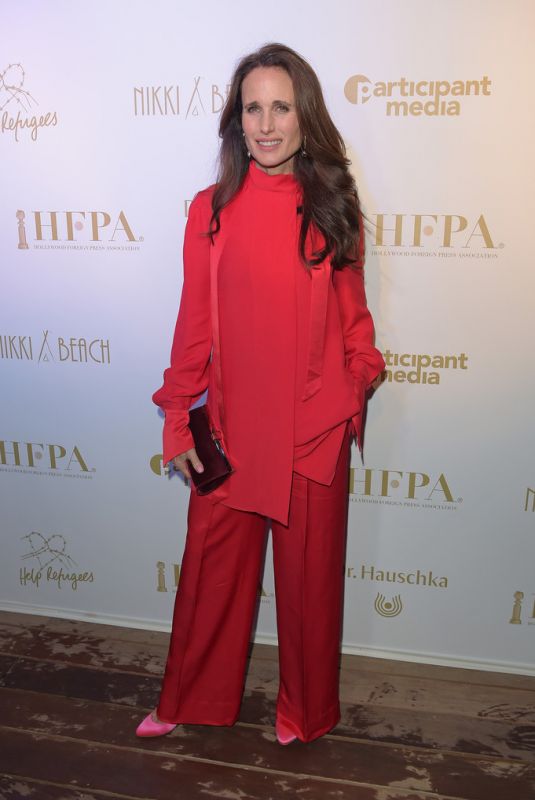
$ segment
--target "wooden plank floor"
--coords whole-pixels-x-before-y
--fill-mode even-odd
[[[276,648],[258,644],[252,650],[240,720],[233,728],[181,725],[167,737],[140,741],[133,733],[138,722],[156,702],[168,641],[166,634],[58,619],[0,612],[0,798],[40,800],[101,800],[108,798],[147,800],[210,800],[279,800],[283,798],[317,800],[535,800],[535,678],[346,656],[342,658],[341,683],[342,721],[332,733],[308,744],[277,745],[273,728],[278,677]]]

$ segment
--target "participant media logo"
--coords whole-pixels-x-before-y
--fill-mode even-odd
[[[19,581],[22,586],[37,588],[44,584],[54,584],[58,589],[69,588],[75,592],[81,583],[94,583],[94,572],[86,570],[80,570],[78,564],[67,552],[67,542],[64,536],[59,534],[45,535],[39,532],[33,531],[21,538],[24,543],[24,552],[20,559],[25,563],[19,570]]]
[[[417,384],[429,384],[436,385],[440,384],[441,375],[444,370],[468,370],[468,356],[464,353],[450,355],[402,353],[394,353],[388,349],[382,353],[385,360],[386,368],[382,374],[382,382],[389,382]]]
[[[0,471],[22,474],[55,477],[65,477],[83,479],[92,479],[96,469],[90,466],[78,445],[71,445],[25,442],[10,440],[0,440]]]
[[[419,509],[456,511],[463,498],[456,495],[444,473],[429,474],[415,471],[358,467],[351,467],[349,485],[350,501]]]
[[[382,256],[428,257],[439,258],[497,258],[500,250],[504,248],[504,243],[498,240],[496,233],[483,213],[470,214],[431,212],[407,212],[380,211],[367,213],[368,227],[372,254]]]
[[[165,467],[162,462],[163,458],[162,454],[159,453],[152,456],[149,461],[149,465],[152,472],[156,475],[162,477],[168,477],[171,471],[168,463]]]
[[[14,63],[6,66],[0,73],[0,130],[3,134],[12,135],[15,141],[20,143],[25,137],[37,142],[39,129],[49,127],[56,127],[58,120],[57,111],[47,111],[39,113],[35,113],[38,102],[28,89],[26,79],[26,73],[21,63]]]
[[[57,249],[105,251],[134,251],[140,249],[140,243],[144,241],[144,236],[138,236],[124,210],[106,211],[101,210],[35,211],[27,212],[20,208],[14,215],[17,221],[18,250],[37,249]]]
[[[386,116],[402,117],[413,116],[433,117],[440,116],[459,116],[464,105],[468,102],[466,98],[487,97],[491,94],[491,80],[485,75],[478,79],[460,80],[430,79],[412,80],[403,76],[396,80],[386,81],[374,81],[364,74],[355,74],[348,78],[344,87],[344,93],[347,100],[354,105],[364,105],[371,100],[382,107]]]
[[[42,331],[42,335],[38,337],[31,335],[16,335],[0,334],[0,360],[32,361],[38,364],[45,363],[72,363],[109,365],[111,361],[110,356],[110,344],[109,339],[72,336],[55,336],[47,329]]]
[[[202,117],[220,112],[227,98],[230,85],[210,82],[201,76],[196,76],[180,85],[174,84],[168,84],[137,86],[133,88],[133,114],[138,117],[155,116],[160,117],[164,116],[181,117],[185,119]]]

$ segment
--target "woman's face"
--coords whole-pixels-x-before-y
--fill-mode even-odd
[[[241,90],[242,106],[242,126],[244,133],[245,144],[260,168],[269,174],[293,173],[293,156],[300,148],[302,139],[297,116],[292,80],[286,71],[279,67],[259,67],[252,70],[243,80]]]

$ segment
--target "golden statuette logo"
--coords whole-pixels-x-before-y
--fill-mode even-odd
[[[18,234],[19,240],[18,245],[18,249],[28,249],[28,244],[26,238],[26,233],[24,219],[25,221],[25,212],[22,210],[17,210],[16,215],[18,222]]]
[[[511,618],[510,617],[509,624],[520,625],[522,624],[522,608],[525,595],[523,591],[516,591],[514,594],[514,600]],[[534,596],[533,606],[531,610],[531,615],[528,619],[528,625],[535,625],[535,593]]]
[[[375,600],[374,607],[377,612],[382,616],[387,617],[394,617],[400,614],[403,608],[402,600],[400,594],[393,596],[391,600],[386,600],[385,595],[378,593]]]
[[[168,593],[167,580],[167,576],[168,566],[165,561],[156,561],[156,590],[161,593]],[[181,564],[174,563],[168,567],[172,575],[172,591],[176,591],[179,585],[181,573]],[[267,593],[261,582],[258,584],[258,595],[262,603],[269,600],[269,598],[273,597],[273,593]]]

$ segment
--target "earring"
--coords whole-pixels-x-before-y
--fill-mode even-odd
[[[303,157],[307,157],[308,155],[306,151],[306,133],[303,137],[302,145],[301,146],[300,155]]]
[[[246,146],[247,157],[250,158],[251,158],[251,154],[248,148]],[[246,132],[242,131],[242,135],[244,138],[244,144],[246,147],[245,140],[245,133]]]

